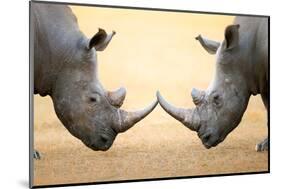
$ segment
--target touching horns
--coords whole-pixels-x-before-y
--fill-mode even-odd
[[[185,126],[194,131],[197,131],[200,123],[200,119],[196,109],[190,109],[178,108],[168,103],[161,95],[159,91],[157,91],[157,98],[159,103],[164,110],[173,117],[185,125]]]

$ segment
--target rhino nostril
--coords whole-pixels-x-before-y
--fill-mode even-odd
[[[206,134],[202,136],[202,140],[203,142],[207,142],[209,139],[211,135],[212,134]]]
[[[103,135],[101,135],[101,140],[103,143],[107,143],[109,139],[108,138],[107,136]]]

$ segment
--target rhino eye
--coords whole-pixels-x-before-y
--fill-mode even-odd
[[[218,100],[219,99],[219,95],[214,95],[213,99],[216,100]]]
[[[215,94],[213,97],[213,103],[218,107],[220,107],[222,104],[222,100],[220,96],[221,95]]]
[[[90,103],[95,103],[99,101],[99,95],[98,94],[94,94],[90,96],[88,100]]]
[[[90,97],[89,101],[90,99],[90,102],[96,102],[98,100],[94,97]]]

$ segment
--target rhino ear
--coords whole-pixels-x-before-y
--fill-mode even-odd
[[[205,38],[204,38],[200,35],[195,38],[195,39],[199,41],[202,46],[207,52],[211,54],[215,54],[220,45],[220,43],[215,41],[209,40]]]
[[[90,49],[94,48],[98,51],[103,51],[107,46],[111,40],[112,38],[116,33],[114,30],[111,34],[107,34],[105,30],[100,28],[99,27],[99,30],[90,40],[88,45],[88,49]]]
[[[237,46],[239,41],[239,29],[240,25],[239,24],[237,25],[230,25],[226,27],[225,32],[224,48],[227,49],[231,49]]]

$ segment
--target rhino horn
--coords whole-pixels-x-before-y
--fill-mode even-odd
[[[117,127],[117,128],[114,129],[118,132],[124,132],[129,129],[135,124],[144,118],[150,113],[151,113],[158,103],[158,102],[156,99],[155,101],[145,108],[144,109],[132,112],[128,112],[124,110],[118,109],[119,123]]]
[[[110,104],[118,108],[121,107],[124,101],[126,94],[126,89],[122,87],[120,88],[115,91],[108,91],[107,94],[107,98]]]
[[[197,109],[190,109],[178,108],[168,103],[161,95],[159,91],[157,93],[157,98],[159,103],[164,110],[173,117],[179,121],[183,124],[190,129],[194,131],[198,130],[198,126],[200,121],[199,118],[198,114],[196,110]]]
[[[191,94],[193,101],[196,106],[202,103],[203,100],[205,96],[205,92],[203,91],[201,91],[197,89],[193,88]]]

